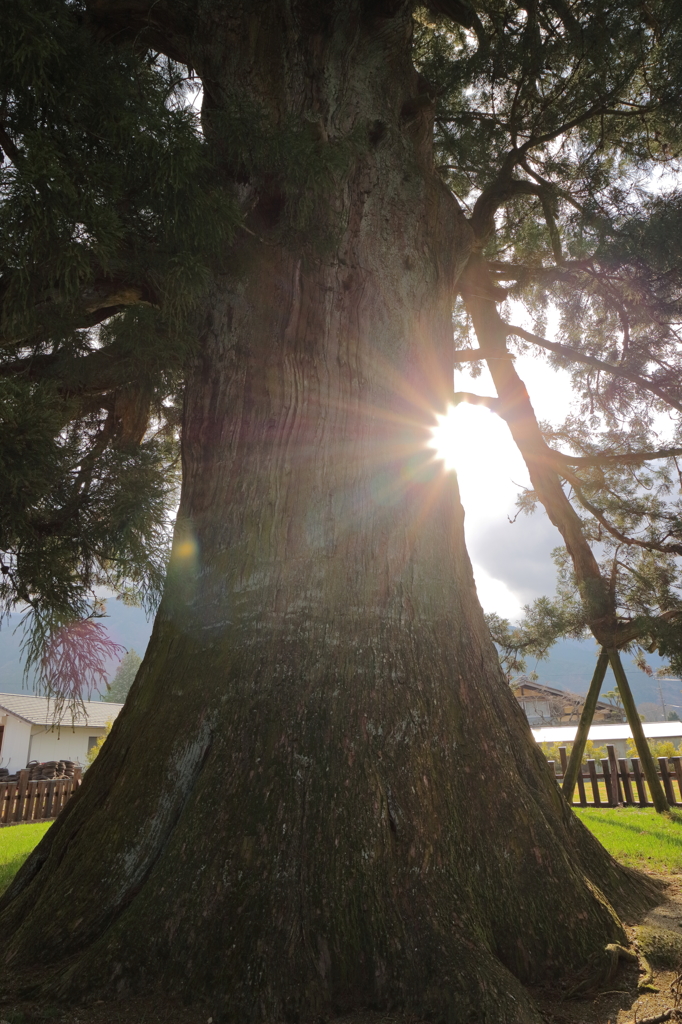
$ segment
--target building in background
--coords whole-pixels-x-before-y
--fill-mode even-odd
[[[24,694],[0,693],[0,767],[15,773],[26,766],[29,761],[70,761],[85,766],[88,751],[106,731],[106,725],[117,717],[123,705],[109,702],[87,701],[72,724],[70,716],[58,726],[53,724],[54,707],[47,698]]]
[[[588,739],[597,746],[614,745],[616,757],[627,757],[628,744],[632,741],[632,734],[628,723],[621,724],[594,724],[590,729]],[[654,743],[671,742],[678,747],[682,739],[682,721],[660,723],[644,723],[643,728],[645,736],[650,745]],[[532,733],[537,743],[561,746],[574,743],[577,725],[568,726],[533,728]]]
[[[585,696],[549,687],[522,676],[512,683],[512,689],[526,715],[531,726],[550,726],[578,724],[585,701]],[[621,707],[606,701],[597,701],[593,722],[598,723],[617,723],[626,721],[626,717]]]

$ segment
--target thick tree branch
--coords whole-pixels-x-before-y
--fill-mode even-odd
[[[474,31],[481,51],[487,51],[489,47],[489,41],[484,27],[476,11],[467,3],[462,0],[426,0],[425,6],[431,13],[444,16],[461,26]]]
[[[70,328],[74,330],[86,329],[95,326],[131,305],[158,305],[158,299],[147,287],[108,280],[102,280],[94,282],[82,291],[77,301],[71,303],[69,312]],[[45,330],[40,327],[35,334],[29,336],[23,331],[15,334],[7,333],[7,327],[0,337],[0,348],[9,348],[22,344],[29,344],[38,340]],[[45,292],[35,304],[35,308],[57,306],[60,301],[60,294]],[[0,295],[2,292],[2,279],[0,279]]]
[[[95,35],[114,41],[131,41],[138,45],[146,46],[158,51],[181,63],[191,63],[190,52],[190,39],[194,22],[189,4],[172,0],[86,0],[86,22]]]
[[[562,487],[561,476],[576,484],[564,464],[559,467],[556,453],[546,444],[526,390],[511,360],[498,358],[506,352],[507,326],[501,318],[492,299],[483,297],[487,288],[488,271],[482,258],[472,257],[466,271],[463,293],[467,310],[472,319],[481,351],[492,357],[488,364],[498,395],[494,410],[504,418],[527,466],[532,486],[552,522],[560,532],[572,560],[582,599],[587,621],[598,642],[610,647],[621,643],[621,630],[614,601],[589,543],[583,532],[583,525]]]
[[[558,461],[577,467],[620,465],[637,465],[645,462],[682,455],[682,448],[666,448],[658,450],[617,453],[604,453],[587,456],[574,456],[555,451]]]
[[[21,152],[3,126],[0,124],[0,145],[1,149],[9,158],[15,164],[21,160]],[[0,158],[0,164],[2,161]]]
[[[454,363],[461,363],[481,360],[487,358],[513,359],[516,357],[511,353],[505,353],[495,357],[486,356],[481,349],[475,349],[456,350],[453,355]]]
[[[549,351],[572,360],[630,381],[643,389],[650,392],[672,407],[682,412],[682,402],[678,401],[667,394],[650,380],[630,371],[623,367],[616,366],[582,352],[572,347],[552,342],[517,326],[506,324],[508,333],[521,338]]]
[[[37,381],[53,380],[60,385],[60,391],[67,397],[90,397],[116,390],[135,381],[139,374],[139,367],[135,368],[115,344],[106,348],[98,349],[86,355],[78,356],[63,351],[48,355],[37,355],[11,361],[0,365],[0,376],[7,377],[23,376],[27,379]]]
[[[541,186],[522,179],[511,178],[511,172],[520,158],[520,154],[514,150],[508,157],[502,170],[498,176],[481,194],[476,201],[470,221],[476,237],[479,242],[485,242],[494,229],[494,218],[499,207],[512,198],[519,195],[529,195],[541,197]]]
[[[494,412],[499,412],[499,408],[500,402],[499,398],[487,396],[483,396],[467,392],[455,392],[453,396],[453,404],[456,405],[464,403],[474,405],[484,406]]]

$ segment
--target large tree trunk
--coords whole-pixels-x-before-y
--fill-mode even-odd
[[[205,1000],[229,1020],[296,1019],[363,1006],[402,1006],[449,1021],[531,1021],[537,1018],[521,984],[568,976],[623,932],[612,907],[642,906],[652,897],[644,882],[620,870],[574,818],[548,773],[522,713],[502,677],[475,593],[454,476],[443,473],[426,446],[434,412],[443,410],[452,380],[451,304],[457,275],[468,254],[468,227],[431,168],[429,111],[414,100],[419,88],[409,60],[409,16],[361,17],[355,3],[340,0],[336,18],[322,26],[228,22],[219,3],[194,60],[210,89],[213,130],[218,131],[221,90],[238,80],[276,111],[320,117],[329,136],[363,128],[369,140],[321,207],[320,243],[300,253],[272,230],[273,202],[261,201],[225,275],[216,281],[199,354],[188,380],[183,435],[184,483],[168,586],[141,671],[122,715],[78,795],[27,864],[3,900],[0,924],[8,976],[33,981],[40,969],[62,971],[49,988],[67,997],[143,989]],[[257,76],[250,62],[260,52],[268,71]]]

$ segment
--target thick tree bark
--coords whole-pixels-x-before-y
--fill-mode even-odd
[[[227,272],[216,280],[201,347],[186,388],[183,494],[168,585],[145,660],[125,708],[80,792],[25,866],[0,904],[6,976],[31,985],[45,980],[64,997],[146,989],[209,1002],[216,1016],[231,1020],[296,1019],[361,1007],[402,1006],[443,1021],[537,1021],[523,984],[568,976],[624,932],[613,910],[639,909],[655,898],[646,881],[618,867],[572,815],[549,774],[518,705],[503,680],[478,602],[465,546],[456,483],[428,455],[429,428],[452,390],[451,306],[457,276],[468,255],[468,228],[431,168],[429,108],[407,103],[419,90],[409,59],[409,15],[369,16],[357,4],[342,0],[324,24],[303,25],[306,5],[270,5],[265,15],[241,21],[215,4],[193,61],[210,86],[214,130],[221,91],[238,80],[275,109],[321,118],[328,136],[366,127],[368,142],[321,207],[322,243],[301,254],[267,228],[273,204],[260,203]]]

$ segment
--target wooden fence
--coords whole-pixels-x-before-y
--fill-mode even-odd
[[[68,800],[81,784],[82,769],[76,767],[73,778],[67,778],[47,780],[29,781],[29,770],[21,770],[18,774],[18,782],[0,782],[0,826],[26,822],[33,822],[55,818],[63,808]]]
[[[617,758],[613,745],[607,745],[608,758],[590,759],[582,766],[572,800],[574,806],[590,807],[639,806],[653,806],[639,758]],[[671,806],[682,806],[682,757],[676,756],[671,758],[659,757],[657,774],[662,783],[668,802]],[[548,764],[555,779],[560,785],[565,775],[568,759],[566,747],[559,747],[560,763],[550,760]],[[588,800],[588,793],[593,798]]]

